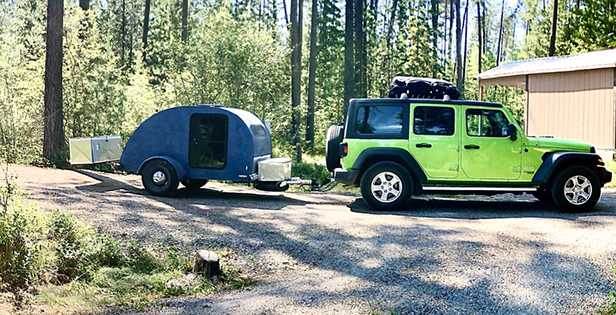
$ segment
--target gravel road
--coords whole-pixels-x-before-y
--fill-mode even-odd
[[[359,196],[342,194],[268,193],[241,186],[210,183],[195,193],[181,188],[176,198],[160,198],[147,195],[140,184],[140,177],[36,168],[28,166],[12,166],[12,171],[18,174],[18,182],[29,191],[41,209],[60,209],[73,214],[104,232],[129,239],[137,239],[147,246],[174,244],[188,251],[204,248],[229,248],[234,254],[221,263],[240,267],[258,283],[248,290],[225,292],[209,296],[168,300],[164,307],[150,310],[146,314],[367,314],[371,312],[409,314],[506,314],[519,313],[542,314],[573,314],[592,313],[606,305],[605,297],[614,287],[616,256],[616,190],[606,191],[593,212],[579,214],[563,214],[529,196],[468,197],[454,198],[435,197],[417,198],[406,209],[386,213],[369,211]]]

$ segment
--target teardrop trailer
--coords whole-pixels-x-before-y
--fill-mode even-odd
[[[314,180],[304,180],[297,178],[291,178],[291,160],[287,158],[272,158],[271,132],[258,117],[247,111],[215,105],[198,105],[177,107],[164,110],[155,114],[143,122],[133,133],[120,154],[115,143],[107,147],[114,148],[115,154],[107,154],[105,160],[97,160],[92,157],[102,155],[96,151],[111,151],[104,146],[100,147],[101,137],[93,138],[70,139],[71,164],[93,164],[120,160],[115,169],[142,175],[142,184],[150,194],[160,196],[170,196],[176,191],[179,183],[193,189],[202,187],[210,180],[230,181],[251,184],[257,189],[269,191],[285,191],[292,185],[310,186],[312,190],[318,190],[321,186]],[[108,142],[119,142],[119,137],[109,137]]]

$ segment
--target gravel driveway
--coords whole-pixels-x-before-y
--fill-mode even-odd
[[[19,175],[18,182],[30,192],[41,208],[70,212],[101,230],[119,237],[134,238],[149,246],[175,244],[188,251],[204,248],[229,248],[234,254],[221,263],[238,266],[257,280],[257,285],[245,291],[229,291],[210,296],[169,300],[163,308],[150,310],[145,314],[368,314],[372,312],[410,314],[506,314],[517,313],[550,314],[561,313],[572,314],[591,313],[606,305],[605,297],[615,286],[612,266],[616,265],[616,191],[606,191],[593,212],[580,214],[563,214],[529,196],[516,196],[444,198],[419,198],[402,211],[384,213],[370,211],[358,196],[341,194],[267,193],[240,186],[210,183],[196,193],[181,189],[175,199],[148,196],[142,188],[139,177],[14,166],[11,170]]]

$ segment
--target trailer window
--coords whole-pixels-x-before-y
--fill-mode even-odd
[[[205,168],[212,168],[221,169],[225,167],[227,158],[228,128],[228,119],[225,115],[211,114],[197,114],[190,117],[190,125],[189,163],[190,167]]]

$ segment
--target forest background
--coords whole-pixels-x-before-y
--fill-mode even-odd
[[[342,123],[348,99],[360,97],[386,97],[391,79],[397,75],[438,78],[455,82],[465,99],[477,99],[477,74],[507,61],[584,52],[616,47],[616,3],[612,0],[233,0],[212,1],[197,0],[5,0],[0,3],[0,147],[4,161],[25,163],[66,160],[67,138],[120,134],[125,142],[139,124],[157,111],[180,105],[214,104],[245,109],[270,122],[275,155],[292,157],[299,162],[305,154],[324,155],[325,135],[328,126]],[[524,90],[498,87],[485,90],[485,99],[504,103],[521,122],[523,118]]]

